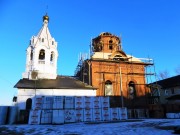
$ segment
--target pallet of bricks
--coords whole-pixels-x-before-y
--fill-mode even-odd
[[[39,121],[37,123],[29,122],[29,124],[62,124],[66,123],[83,122],[89,122],[110,121],[115,121],[125,119],[127,119],[127,109],[125,108],[110,108],[109,97],[91,96],[55,96],[51,97],[45,96],[47,97],[38,97],[42,100],[37,100],[37,97],[34,99],[34,108],[31,112],[38,111],[38,119]],[[38,103],[38,107],[36,107],[37,102]],[[30,120],[32,117],[31,115]]]
[[[32,110],[30,112],[29,119],[28,123],[31,124],[40,124],[40,118],[41,120],[40,116],[41,118],[41,113],[43,101],[43,97],[39,96],[37,96],[33,99],[33,103]]]
[[[90,122],[107,121],[115,121],[120,120],[127,119],[127,109],[125,108],[110,108],[110,101],[108,96],[105,97],[101,96],[84,96],[84,102],[82,104],[82,108],[84,105],[84,122]],[[76,96],[75,98],[77,98]],[[83,102],[83,99],[82,100]]]
[[[33,100],[33,108],[30,112],[29,120],[29,124],[52,124],[52,123],[56,124],[64,123],[64,114],[63,105],[64,97],[62,96],[36,96]]]

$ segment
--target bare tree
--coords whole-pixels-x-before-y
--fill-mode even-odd
[[[162,80],[170,77],[169,73],[166,69],[165,71],[160,71],[157,76],[158,80]]]
[[[175,69],[175,73],[178,75],[180,75],[180,65]]]

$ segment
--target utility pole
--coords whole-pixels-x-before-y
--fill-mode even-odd
[[[124,106],[123,95],[122,82],[122,78],[121,67],[119,67],[120,80],[120,87],[121,99],[122,109]]]
[[[89,81],[90,82],[88,82],[90,86],[91,84],[91,70],[90,65],[91,67],[91,61],[87,61],[88,65],[88,69],[89,67],[88,71],[88,75],[89,79],[88,77]]]

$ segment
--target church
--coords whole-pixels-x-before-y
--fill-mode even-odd
[[[90,48],[91,52],[91,58],[85,60],[81,59],[78,65],[76,71],[74,75],[82,81],[97,88],[96,96],[110,96],[116,107],[121,106],[125,106],[132,109],[141,108],[147,108],[149,103],[150,90],[147,86],[146,77],[151,74],[147,73],[147,67],[153,65],[152,60],[147,58],[137,58],[131,55],[125,53],[122,48],[121,42],[121,38],[115,35],[108,32],[103,32],[96,37],[92,39]]]
[[[26,66],[25,71],[22,75],[22,79],[20,79],[14,87],[18,89],[17,100],[17,105],[19,109],[19,111],[24,110],[28,110],[32,109],[32,102],[34,97],[41,96],[95,96],[96,94],[96,88],[95,88],[80,81],[72,77],[64,76],[57,75],[57,63],[58,57],[57,44],[56,40],[52,37],[48,28],[49,18],[46,14],[44,17],[43,15],[43,23],[42,27],[37,35],[32,37],[26,52]]]
[[[74,77],[58,75],[57,70],[58,52],[57,47],[58,45],[56,41],[52,36],[48,28],[49,18],[46,14],[43,18],[43,23],[42,27],[37,35],[32,37],[26,51],[26,62],[25,71],[22,75],[22,79],[19,80],[14,87],[18,89],[18,92],[16,102],[18,109],[19,116],[27,116],[26,118],[28,122],[28,117],[30,110],[32,110],[34,106],[34,100],[38,97],[43,97],[70,96],[74,97],[81,96],[85,96],[94,97],[98,96],[103,98],[108,97],[110,104],[110,108],[122,107],[122,108],[126,107],[129,109],[140,109],[138,108],[146,109],[149,103],[148,98],[150,91],[146,84],[146,67],[152,65],[151,61],[138,58],[131,55],[126,54],[123,50],[121,44],[121,38],[108,32],[103,32],[98,36],[96,38],[92,39],[92,43],[90,47],[90,53],[91,55],[89,59],[81,59],[79,63]]]

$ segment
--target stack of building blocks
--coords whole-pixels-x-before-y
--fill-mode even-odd
[[[110,121],[114,121],[123,120],[127,119],[127,108],[110,108],[110,102],[109,97],[97,96],[38,96],[33,99],[33,108],[31,111],[29,119],[29,124],[62,124],[66,123],[83,122],[97,122],[106,121],[104,122]]]

